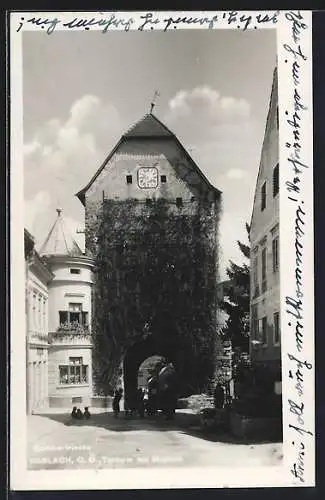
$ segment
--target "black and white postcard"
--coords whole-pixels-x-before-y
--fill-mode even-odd
[[[14,12],[10,19],[11,173],[11,488],[17,490],[262,487],[285,486],[309,487],[315,484],[313,191],[311,11],[116,12]]]

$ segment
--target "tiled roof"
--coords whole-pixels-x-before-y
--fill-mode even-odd
[[[162,123],[152,114],[147,114],[140,120],[123,135],[127,138],[138,137],[144,138],[145,137],[174,137],[174,134]]]
[[[39,252],[40,256],[60,255],[75,256],[79,256],[83,255],[82,251],[70,233],[66,229],[61,209],[57,209],[57,213],[58,215],[52,227]]]

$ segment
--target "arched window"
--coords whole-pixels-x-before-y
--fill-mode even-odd
[[[276,197],[279,192],[279,164],[278,164],[274,167],[273,172],[273,197]]]

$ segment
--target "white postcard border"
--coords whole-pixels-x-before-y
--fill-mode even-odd
[[[315,480],[314,340],[313,185],[312,118],[312,62],[311,31],[312,15],[310,11],[237,12],[234,22],[228,24],[230,10],[226,12],[115,12],[15,13],[11,15],[10,51],[11,113],[11,359],[11,488],[18,490],[193,488],[280,486],[314,486]],[[167,32],[171,29],[277,29],[277,41],[279,90],[280,152],[280,221],[281,311],[284,439],[284,459],[281,467],[255,467],[252,475],[252,469],[219,467],[151,469],[150,476],[147,469],[128,469],[27,471],[26,402],[21,388],[26,388],[25,279],[23,231],[24,227],[23,172],[22,83],[22,31],[27,30],[45,31],[44,36],[49,36],[54,29],[77,30],[117,30],[140,29],[162,29]],[[292,163],[288,159],[291,151],[287,144],[292,138],[292,126],[287,123],[294,110],[295,82],[292,77],[293,63],[299,61],[299,81],[300,103],[308,109],[301,110],[299,154],[304,166],[299,174],[299,191],[293,202],[286,183],[292,179]],[[297,353],[295,331],[288,324],[292,314],[286,298],[294,297],[297,286],[296,273],[297,239],[303,245],[301,299],[302,305],[298,312],[303,318],[303,348]],[[303,235],[297,235],[297,208],[302,201],[304,209]],[[299,396],[296,387],[296,371],[300,367],[303,379],[303,395]],[[297,467],[303,463],[303,481],[293,473],[295,463]],[[109,24],[95,24],[95,20],[110,19],[116,19]],[[188,23],[181,21],[185,16],[202,21]],[[85,20],[82,26],[73,26],[73,19]],[[299,421],[297,412],[304,405]]]

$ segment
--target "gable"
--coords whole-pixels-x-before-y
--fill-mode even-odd
[[[102,196],[103,190],[108,197],[143,197],[145,192],[136,190],[134,183],[132,188],[125,189],[125,175],[136,175],[136,169],[140,166],[159,166],[159,175],[165,175],[162,171],[168,171],[169,177],[173,171],[175,177],[174,184],[181,183],[186,184],[189,190],[194,190],[194,195],[210,193],[210,198],[219,197],[221,192],[211,185],[182,145],[173,133],[153,115],[147,115],[125,133],[86,187],[77,193],[78,198],[85,205],[86,196]],[[167,188],[163,191],[157,190],[157,194],[174,196],[178,191],[168,192]]]
[[[173,139],[163,141],[152,139],[144,141],[140,140],[126,141],[121,144],[87,191],[86,197],[95,200],[99,200],[103,197],[110,199],[116,198],[121,199],[144,199],[150,197],[172,199],[179,197],[186,199],[193,197],[213,199],[214,192],[192,166],[189,160]],[[156,171],[157,183],[154,187],[140,188],[138,180],[139,170],[150,167]],[[127,183],[127,176],[131,177],[132,183]],[[163,183],[161,177],[165,178]]]

